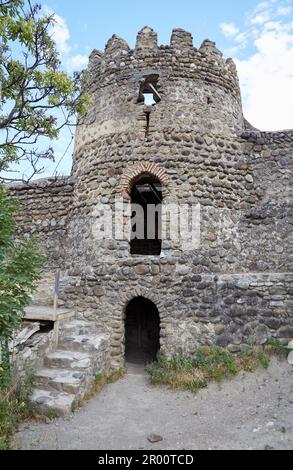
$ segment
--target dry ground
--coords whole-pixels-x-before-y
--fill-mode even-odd
[[[130,367],[127,375],[116,383],[109,385],[70,418],[54,420],[50,423],[25,423],[15,437],[17,448],[28,449],[90,449],[94,450],[161,449],[167,450],[230,449],[293,449],[293,368],[285,361],[279,362],[274,359],[268,370],[260,369],[254,374],[242,373],[231,381],[226,381],[220,386],[213,384],[196,395],[187,392],[175,391],[150,385],[148,378],[141,369]],[[147,438],[150,434],[158,434],[164,438],[161,442],[152,445]]]

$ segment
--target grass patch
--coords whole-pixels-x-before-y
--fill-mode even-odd
[[[238,373],[238,367],[234,356],[225,350],[220,348],[200,348],[196,350],[192,356],[175,355],[169,360],[164,356],[159,356],[157,362],[150,365],[146,366],[146,371],[150,374],[152,383],[168,385],[174,388],[179,388],[191,391],[195,393],[199,390],[208,386],[208,383],[213,380],[219,382],[225,378],[233,376]]]
[[[26,365],[25,376],[21,377],[8,378],[6,386],[0,389],[0,450],[9,450],[11,447],[10,440],[20,422],[35,416],[35,410],[29,399],[34,387],[34,372],[31,366]]]
[[[77,401],[75,400],[72,406],[72,412],[75,412],[78,408],[82,406],[89,400],[97,394],[107,385],[115,382],[122,378],[126,373],[125,369],[120,369],[109,374],[99,373],[95,374],[94,382],[91,388],[87,391],[85,395],[81,400]]]
[[[95,376],[95,381],[93,387],[91,391],[92,394],[95,394],[99,392],[107,385],[115,382],[122,378],[125,374],[125,370],[123,369],[118,369],[120,370],[115,371],[110,374],[97,373]]]
[[[176,354],[170,359],[162,355],[158,356],[157,362],[146,366],[146,370],[150,375],[152,384],[160,384],[169,386],[174,389],[179,389],[188,390],[195,393],[202,389],[207,387],[210,382],[215,382],[219,383],[223,380],[237,375],[240,371],[253,372],[260,366],[268,369],[270,362],[271,355],[276,355],[280,357],[287,357],[288,351],[277,339],[271,338],[264,347],[252,347],[243,351],[237,355],[231,353],[225,349],[218,347],[204,347],[196,349],[192,355],[188,356]]]
[[[272,337],[267,341],[265,348],[266,352],[271,355],[276,355],[282,357],[287,357],[290,351],[291,350],[286,347],[285,347],[281,341],[276,338]]]

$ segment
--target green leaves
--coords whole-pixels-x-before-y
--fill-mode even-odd
[[[5,344],[8,339],[12,338],[14,332],[18,327],[23,317],[24,310],[30,300],[30,296],[35,288],[35,282],[39,277],[39,270],[45,258],[37,252],[33,240],[18,240],[16,236],[17,227],[14,219],[14,215],[17,208],[17,204],[14,200],[8,199],[3,188],[0,187],[0,344]]]
[[[2,0],[0,3],[0,11],[1,15],[11,16],[12,17],[16,14],[17,10],[17,8],[21,5],[22,1],[20,0]]]
[[[54,22],[54,17],[50,15],[44,16],[39,5],[31,6],[30,2],[23,0],[10,1],[0,0],[0,77],[2,85],[2,99],[0,110],[0,171],[7,170],[12,162],[27,160],[31,162],[32,155],[46,157],[46,152],[37,152],[32,146],[38,143],[40,138],[57,139],[60,131],[65,125],[74,125],[78,115],[86,111],[90,99],[83,92],[85,80],[85,74],[75,74],[73,78],[60,69],[60,63],[56,47],[50,35],[50,29]]]

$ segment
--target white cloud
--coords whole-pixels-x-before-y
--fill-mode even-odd
[[[88,56],[86,55],[77,54],[77,55],[71,57],[67,59],[66,66],[69,72],[79,71],[86,67],[88,63]]]
[[[288,7],[282,7],[278,8],[277,13],[280,16],[285,16],[289,15],[292,11],[292,7],[290,6],[286,6]]]
[[[66,54],[70,53],[71,47],[68,43],[68,42],[70,38],[70,33],[67,25],[65,20],[60,16],[55,14],[55,21],[56,21],[53,27],[52,28],[52,32],[54,40],[56,44],[57,48],[61,54],[65,53]]]
[[[223,33],[226,37],[233,37],[237,35],[239,33],[239,29],[232,23],[227,23],[225,22],[220,24],[220,27]]]
[[[79,48],[78,44],[71,45],[70,42],[71,37],[69,28],[65,19],[56,13],[51,9],[46,6],[42,9],[46,15],[54,15],[54,23],[51,27],[50,33],[56,45],[56,47],[60,55],[61,61],[63,65],[67,72],[71,73],[75,71],[79,71],[87,65],[88,61],[88,56],[78,53],[73,55],[73,51],[77,52]]]
[[[243,46],[245,46],[247,44],[248,36],[246,32],[241,32],[243,33],[239,33],[235,38],[235,41]]]
[[[257,15],[251,18],[250,22],[252,23],[250,24],[262,24],[270,20],[271,18],[271,13],[268,11],[264,11],[264,12]]]
[[[292,11],[292,6],[288,4],[288,1],[279,2],[278,0],[273,0],[261,3],[256,6],[252,13],[248,14],[250,24],[261,25],[270,20],[274,17],[281,16],[285,16],[289,15]]]
[[[253,24],[253,27],[249,27],[234,38],[232,42],[237,43],[237,37],[244,35],[245,41],[254,48],[254,52],[242,59],[243,48],[234,47],[234,57],[238,70],[243,98],[244,110],[247,119],[255,126],[264,130],[277,130],[293,128],[293,25],[293,21],[286,21],[284,17],[285,10],[283,12],[283,18],[280,20],[280,2],[275,6],[276,0],[259,4],[253,12],[254,16],[249,15],[249,24]],[[256,11],[270,19],[263,22],[252,22],[251,18],[256,18]],[[284,9],[289,9],[288,1]],[[265,10],[269,8],[269,13]]]
[[[269,8],[274,2],[275,4],[275,0],[273,1],[262,2],[258,4],[257,4],[254,10],[255,14],[256,13],[263,10]]]
[[[65,19],[46,6],[43,8],[45,15],[54,15],[54,22],[50,29],[50,33],[56,45],[57,49],[60,54],[68,54],[71,50],[71,46],[67,43],[70,39],[70,32],[67,24]]]

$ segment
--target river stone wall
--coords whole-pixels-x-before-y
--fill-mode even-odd
[[[225,60],[213,42],[206,40],[199,48],[195,48],[190,34],[182,30],[173,30],[170,46],[158,46],[156,33],[146,26],[138,35],[136,47],[132,50],[125,41],[115,35],[110,39],[104,52],[95,50],[90,56],[88,89],[91,95],[91,104],[87,114],[79,122],[76,134],[74,161],[71,177],[60,180],[36,182],[13,189],[13,195],[20,197],[24,210],[18,218],[24,233],[38,234],[48,256],[48,265],[52,272],[57,268],[63,270],[60,303],[76,312],[77,316],[92,320],[111,337],[111,367],[120,367],[124,360],[124,319],[126,306],[134,297],[143,296],[153,301],[159,310],[161,323],[161,349],[169,355],[179,350],[190,353],[197,345],[216,344],[237,351],[250,342],[263,343],[272,335],[286,342],[293,337],[292,212],[292,170],[293,132],[259,132],[244,120],[236,67],[231,59]],[[128,234],[121,240],[107,238],[100,240],[94,231],[100,215],[96,210],[98,203],[112,208],[117,197],[129,204],[132,184],[142,174],[152,175],[162,183],[164,203],[201,204],[201,242],[198,248],[186,252],[178,242],[163,240],[162,256],[130,256]],[[161,98],[154,106],[147,106],[140,99],[141,86],[148,80],[154,84]]]

